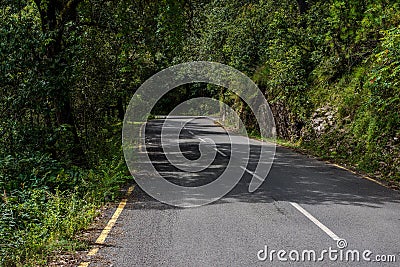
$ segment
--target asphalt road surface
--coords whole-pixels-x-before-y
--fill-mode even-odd
[[[237,185],[223,198],[208,205],[195,208],[179,208],[163,204],[149,196],[136,186],[125,208],[106,240],[105,244],[91,260],[90,266],[298,266],[400,266],[400,194],[342,169],[282,147],[277,147],[274,163],[264,183],[253,193],[247,192],[258,157],[262,142],[242,139],[251,144],[250,162],[245,167],[246,171]],[[169,164],[160,145],[160,134],[163,120],[153,120],[147,124],[146,133],[147,150],[157,170],[169,181],[183,186],[198,186],[212,182],[223,172],[231,155],[230,146],[219,142],[227,132],[207,118],[196,118],[181,131],[181,139],[186,140],[181,146],[182,153],[189,159],[199,158],[199,144],[203,140],[214,140],[218,152],[210,167],[195,175],[185,174]],[[170,122],[180,123],[178,116]]]

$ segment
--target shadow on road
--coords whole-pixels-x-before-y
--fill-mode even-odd
[[[297,153],[285,148],[277,148],[276,158],[269,174],[261,187],[253,193],[248,193],[248,185],[252,177],[250,174],[246,173],[232,191],[224,197],[209,205],[215,205],[233,202],[262,203],[268,203],[276,201],[289,201],[301,204],[313,204],[318,205],[337,204],[359,206],[366,206],[378,208],[383,204],[389,202],[400,203],[400,194],[371,182],[346,171]],[[179,175],[179,170],[172,166],[168,166],[158,163],[161,166],[155,167],[170,181],[183,186],[195,186],[212,181],[211,177],[218,177],[224,170],[222,164],[198,174],[189,176]],[[159,202],[146,194],[140,188],[136,187],[131,200],[126,208],[133,209],[164,209],[177,208]]]
[[[385,188],[349,172],[285,148],[277,147],[275,158],[270,172],[262,186],[253,193],[248,193],[248,185],[252,178],[251,174],[245,173],[237,185],[223,198],[208,205],[217,205],[235,202],[258,203],[270,203],[276,201],[285,201],[296,202],[300,204],[323,205],[333,204],[374,207],[379,208],[385,203],[400,203],[400,194],[396,191]],[[159,143],[163,120],[152,121],[152,126],[146,128],[146,136],[151,136],[151,139],[145,140],[150,144],[147,148],[150,157],[155,167],[163,177],[173,183],[183,186],[200,186],[212,182],[223,172],[229,160],[230,145],[226,143],[218,143],[218,148],[225,152],[229,157],[224,157],[218,154],[210,167],[203,171],[196,173],[185,173],[169,163]],[[199,158],[198,140],[193,139],[193,134],[209,135],[224,135],[225,131],[216,132],[208,131],[209,127],[221,128],[216,125],[208,125],[204,131],[194,121],[186,128],[191,129],[192,134],[182,130],[179,138],[190,140],[180,146],[183,155],[190,160]],[[149,196],[137,186],[126,208],[131,209],[175,209],[178,208],[161,203]],[[260,146],[251,145],[250,157],[247,169],[254,170],[259,158]]]

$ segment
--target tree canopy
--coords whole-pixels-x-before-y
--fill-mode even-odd
[[[269,102],[275,117],[279,137],[324,158],[351,165],[361,171],[378,176],[393,185],[400,182],[400,5],[397,0],[284,0],[280,1],[266,0],[163,0],[159,1],[93,0],[0,0],[0,188],[3,193],[2,212],[4,217],[0,222],[0,238],[11,246],[0,246],[1,264],[13,266],[33,261],[46,262],[47,256],[30,258],[31,255],[43,255],[55,233],[53,217],[46,209],[63,216],[75,216],[80,210],[66,212],[73,200],[87,213],[91,215],[95,205],[114,198],[119,187],[127,178],[120,146],[120,132],[126,106],[137,88],[150,76],[167,67],[187,61],[202,60],[224,63],[240,70],[254,80]],[[221,100],[236,109],[254,136],[258,134],[250,111],[238,96],[224,89],[198,84],[179,88],[162,98],[154,113],[166,113],[178,103],[195,96],[206,96]],[[58,236],[70,240],[77,231],[89,223],[83,217],[74,225],[59,225]],[[35,246],[27,246],[38,235],[45,241]],[[54,208],[58,200],[65,204],[65,208]],[[44,227],[33,226],[32,221]]]

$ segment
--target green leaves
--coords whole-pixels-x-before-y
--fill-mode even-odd
[[[179,1],[167,0],[158,1],[34,0],[1,0],[0,19],[0,190],[5,191],[4,203],[18,203],[18,209],[5,205],[3,218],[6,222],[0,228],[0,237],[6,236],[9,229],[19,229],[16,212],[26,213],[24,228],[32,230],[32,242],[38,243],[38,237],[50,237],[54,227],[42,231],[33,225],[33,221],[48,225],[55,224],[70,236],[81,226],[80,222],[76,225],[56,220],[60,214],[72,217],[76,215],[80,206],[91,215],[91,205],[86,206],[82,198],[89,202],[115,198],[118,187],[125,180],[123,164],[118,161],[121,154],[119,132],[126,105],[138,86],[154,73],[177,63],[195,60],[209,60],[228,64],[244,72],[258,84],[270,103],[276,117],[279,135],[288,139],[293,139],[332,157],[350,161],[371,172],[380,171],[399,178],[395,154],[399,154],[400,112],[400,6],[397,0],[380,0],[364,1],[354,0],[302,1],[240,0]],[[219,87],[201,84],[180,87],[164,97],[159,103],[157,112],[166,112],[175,104],[194,96],[211,96],[231,104],[249,125],[253,125],[249,111],[237,96]],[[310,122],[315,111],[333,109],[335,124],[325,133],[315,138]],[[20,233],[13,241],[13,247],[24,246],[28,242]],[[42,214],[47,219],[40,221],[34,214]],[[66,200],[68,193],[73,196],[71,200]],[[44,249],[39,243],[34,249]],[[43,208],[49,208],[49,213],[44,213]],[[68,213],[66,206],[74,212]],[[106,162],[113,162],[111,167]]]
[[[393,135],[395,133],[400,131],[400,119],[398,111],[400,110],[400,38],[400,27],[396,26],[388,30],[382,31],[383,36],[381,46],[377,49],[377,53],[371,58],[372,66],[371,72],[365,85],[370,91],[370,105],[373,111],[381,118],[380,120],[384,128]]]

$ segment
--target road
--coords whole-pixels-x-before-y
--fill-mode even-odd
[[[194,208],[179,208],[161,203],[149,196],[136,186],[125,207],[102,247],[95,256],[91,257],[89,266],[286,266],[399,266],[400,258],[400,194],[335,166],[278,146],[273,164],[268,176],[262,185],[253,193],[248,193],[248,188],[261,146],[266,144],[250,139],[251,149],[250,163],[245,168],[249,171],[244,174],[234,189],[221,199],[208,205]],[[182,152],[189,158],[196,159],[199,155],[199,143],[208,138],[214,140],[219,151],[211,166],[196,176],[187,175],[177,172],[176,168],[169,164],[160,145],[160,136],[162,120],[153,120],[146,126],[146,136],[150,155],[160,173],[171,182],[187,186],[196,186],[206,184],[217,178],[223,171],[231,154],[230,147],[218,142],[220,136],[226,134],[225,130],[206,118],[196,118],[181,131],[181,139],[190,140],[181,146]],[[337,241],[348,243],[345,248],[339,249]],[[373,261],[380,259],[394,262],[378,263]],[[315,262],[311,251],[316,251]],[[357,263],[357,253],[361,259]]]

